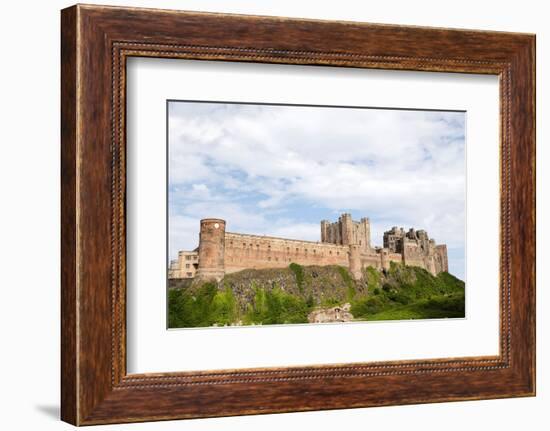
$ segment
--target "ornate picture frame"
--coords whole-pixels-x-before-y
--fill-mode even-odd
[[[61,101],[62,235],[61,416],[65,422],[81,425],[361,407],[526,396],[535,395],[535,35],[416,27],[112,7],[79,5],[61,11],[62,86]],[[500,77],[500,222],[500,268],[500,353],[496,356],[264,368],[142,374],[126,373],[126,59],[137,56],[144,57],[328,66],[376,69],[489,74]]]

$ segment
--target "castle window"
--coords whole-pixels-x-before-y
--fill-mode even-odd
[[[296,248],[296,253],[300,252],[299,251],[299,248]]]
[[[188,272],[186,273],[188,277],[192,277],[192,273],[190,272]]]
[[[268,261],[271,261],[271,257],[268,257]]]
[[[186,264],[185,267],[188,268],[190,267],[190,264]]]
[[[329,255],[332,255],[332,250],[330,250],[329,253]]]
[[[186,260],[191,260],[191,256],[189,255],[187,255],[186,258]]]

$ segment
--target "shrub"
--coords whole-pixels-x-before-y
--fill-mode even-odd
[[[413,302],[413,298],[411,298],[411,295],[407,293],[409,292],[405,292],[402,290],[398,290],[400,291],[393,292],[388,295],[388,298],[392,301],[405,305],[410,303]]]
[[[253,303],[249,305],[244,321],[249,324],[276,324],[299,323],[307,323],[307,315],[311,308],[306,301],[296,296],[287,293],[277,287],[271,290],[267,290],[260,288],[256,288]]]
[[[364,272],[369,292],[374,292],[375,290],[380,288],[381,272],[379,271],[375,268],[371,266],[368,266]]]
[[[303,292],[304,280],[304,270],[302,266],[298,264],[294,263],[289,264],[289,269],[294,273],[296,280],[297,285],[300,292]]]
[[[338,271],[344,283],[347,287],[347,297],[348,301],[351,301],[355,296],[356,292],[355,285],[355,281],[354,281],[346,268],[341,266],[338,266]]]
[[[232,290],[226,287],[223,291],[219,291],[216,285],[212,283],[205,283],[194,292],[184,289],[173,289],[169,291],[168,300],[168,325],[170,328],[193,327],[202,327],[216,325],[228,325],[235,322],[238,318],[236,300]]]
[[[210,310],[211,318],[214,324],[223,325],[230,325],[238,320],[236,299],[235,298],[233,292],[230,288],[226,288],[222,291],[217,292],[212,301]]]
[[[361,299],[353,302],[350,310],[354,318],[363,318],[381,311],[385,308],[385,303],[382,297],[379,296],[375,297],[370,297],[365,299]]]
[[[320,302],[320,305],[323,307],[333,307],[339,305],[341,301],[334,297],[325,297],[327,298],[323,298]]]

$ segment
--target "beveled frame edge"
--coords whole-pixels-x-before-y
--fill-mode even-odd
[[[535,211],[534,76],[535,38],[531,35],[274,18],[78,5],[62,11],[62,336],[62,419],[75,425],[321,409],[535,395]],[[130,56],[140,56],[277,63],[496,74],[500,76],[501,96],[501,349],[499,357],[443,359],[301,367],[126,375],[125,362],[125,61]],[[216,25],[216,31],[203,32],[205,24]]]

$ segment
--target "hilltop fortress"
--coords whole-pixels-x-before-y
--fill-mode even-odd
[[[226,223],[223,219],[208,218],[200,221],[200,237],[198,247],[192,251],[180,251],[176,260],[171,261],[168,273],[169,278],[195,278],[220,280],[227,274],[247,269],[284,268],[293,262],[302,265],[338,265],[348,268],[352,276],[358,280],[362,278],[362,269],[371,266],[380,270],[389,268],[390,261],[423,268],[435,275],[443,271],[448,271],[447,245],[436,245],[435,240],[430,239],[426,231],[393,227],[383,235],[383,247],[375,247],[371,246],[370,223],[369,218],[363,218],[359,221],[353,221],[350,214],[345,213],[335,222],[321,221],[321,241],[317,242],[238,233],[226,232]]]

